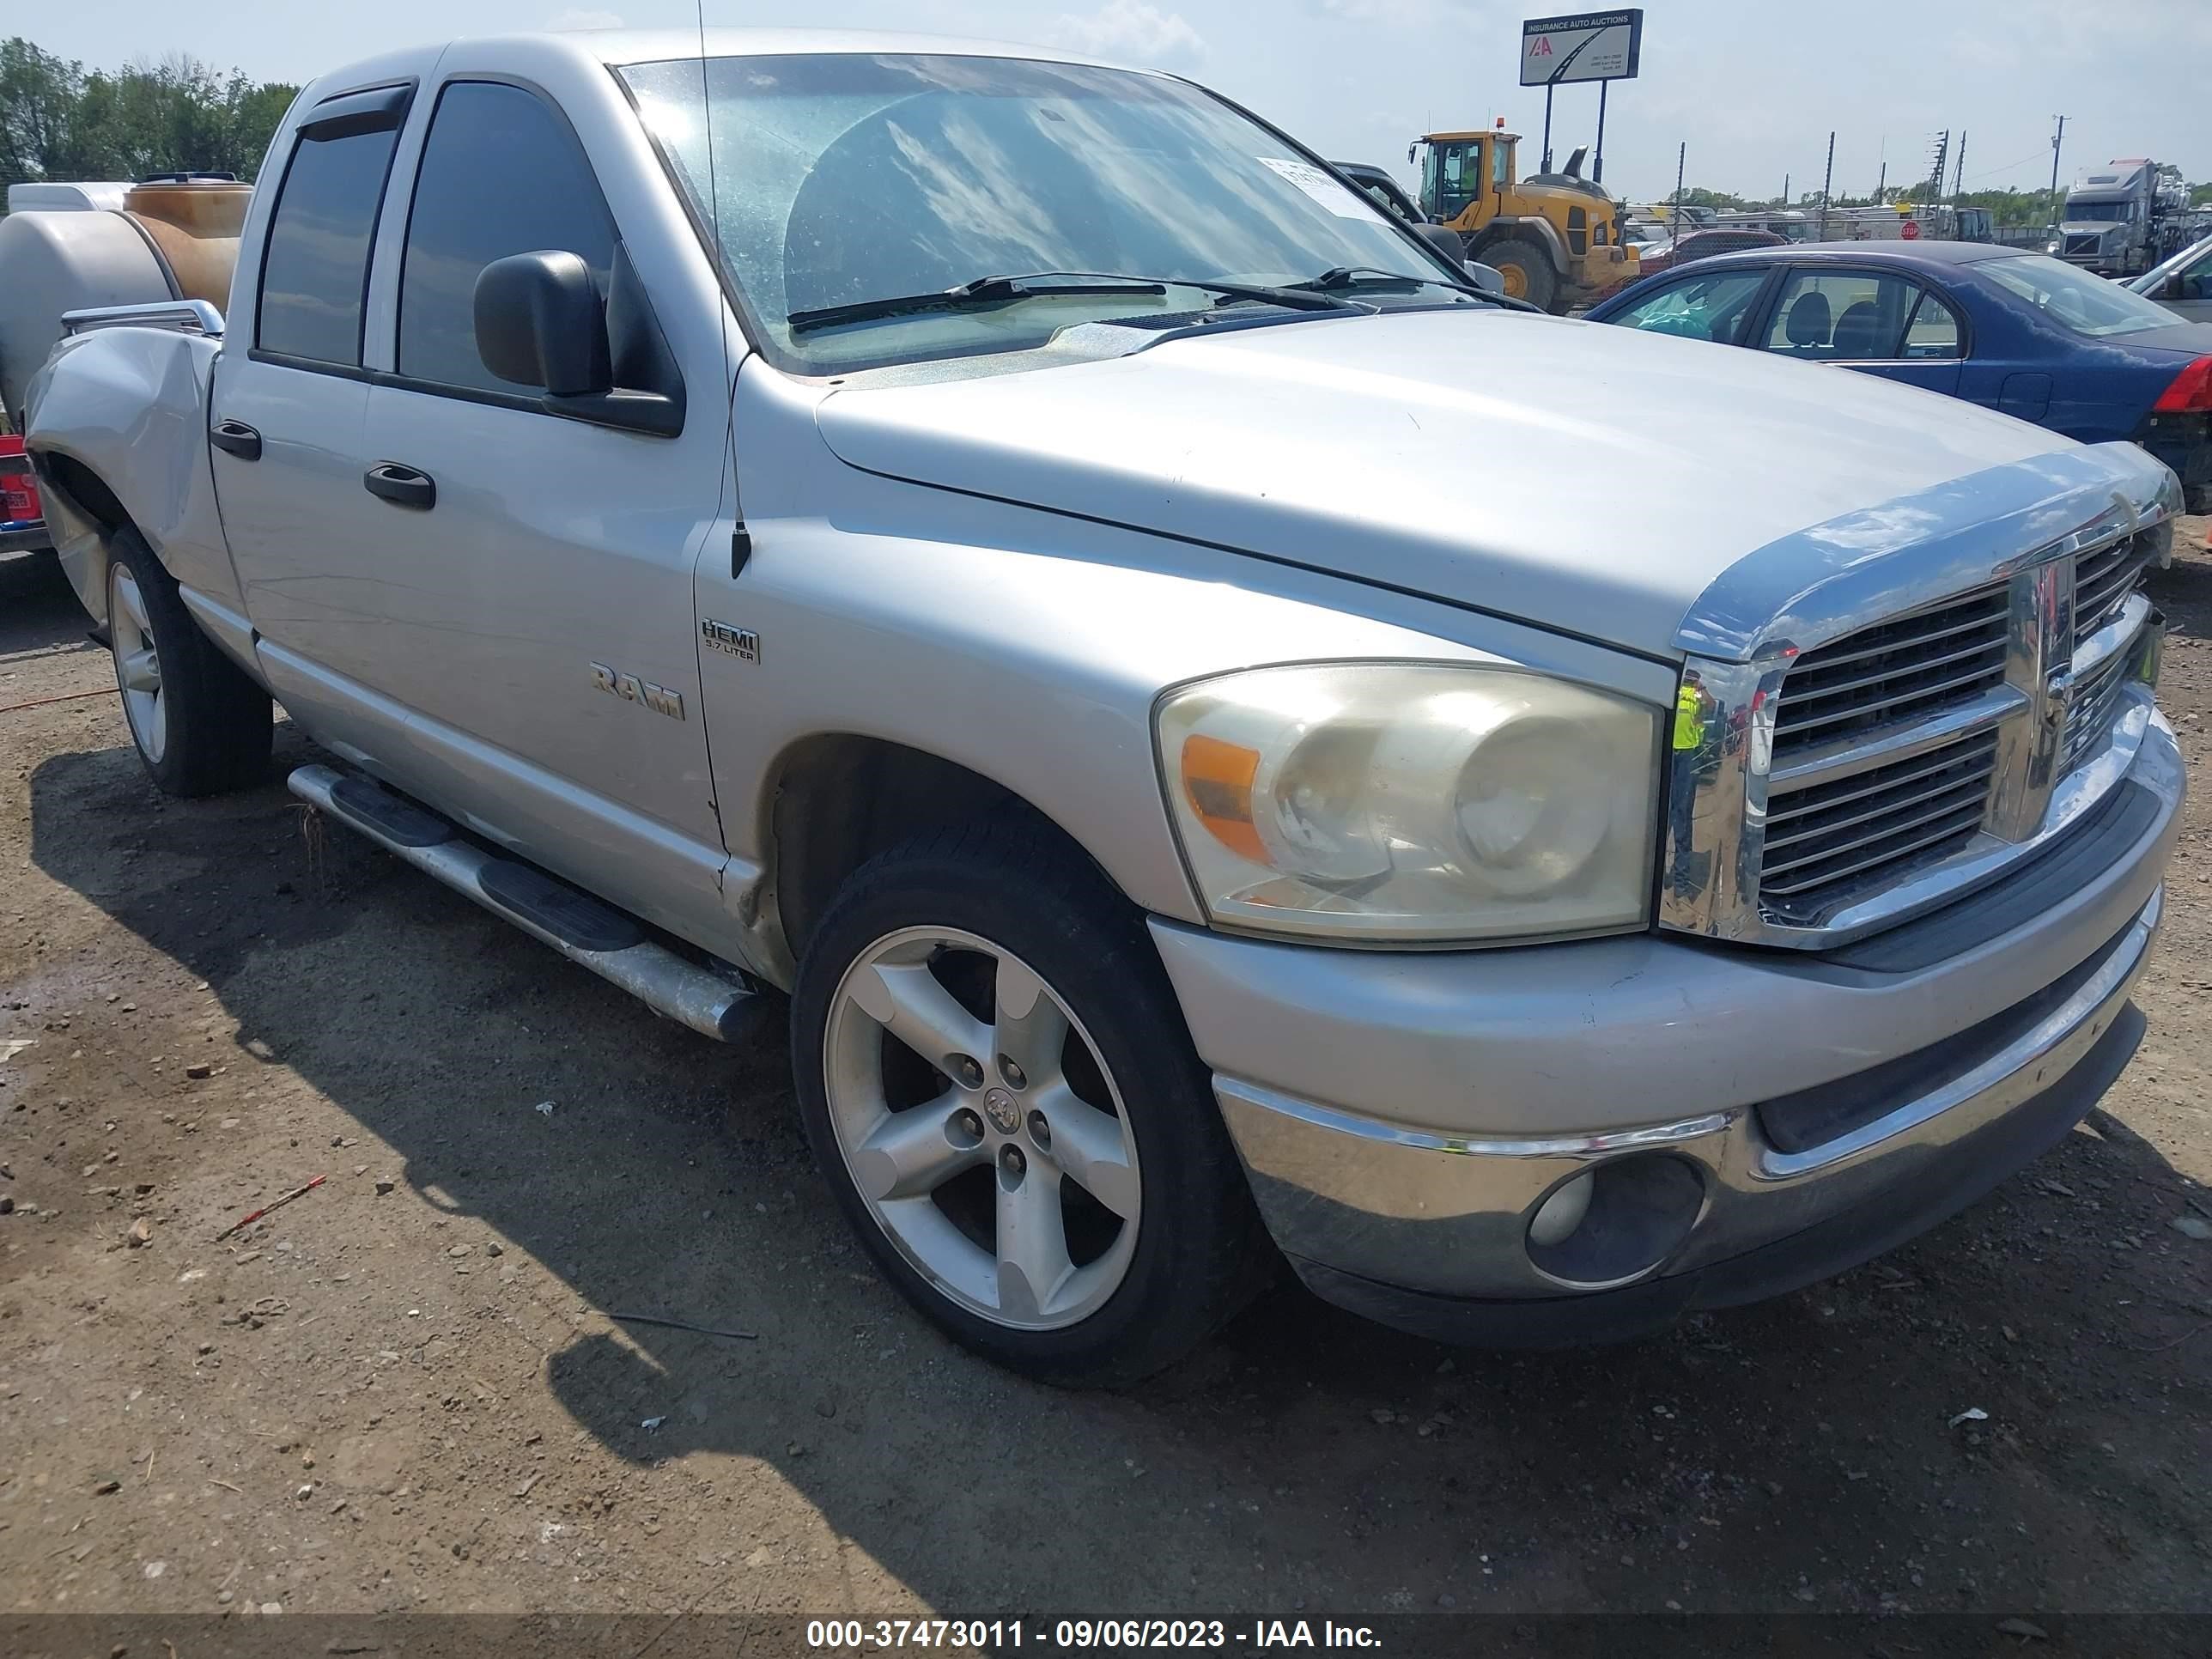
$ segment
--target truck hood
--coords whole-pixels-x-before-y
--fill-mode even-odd
[[[1694,599],[1730,564],[1798,532],[2074,443],[1964,403],[1864,375],[1636,331],[1502,311],[1456,309],[1312,319],[1166,340],[1119,358],[928,383],[840,387],[821,402],[817,418],[826,443],[846,464],[890,477],[1103,520],[1389,585],[1656,656],[1679,656],[1676,636]]]

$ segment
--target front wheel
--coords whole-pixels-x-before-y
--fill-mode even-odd
[[[1559,281],[1547,257],[1534,244],[1518,239],[1508,239],[1488,243],[1476,257],[1501,273],[1508,296],[1526,301],[1547,311],[1551,310],[1559,293]]]
[[[1123,1384],[1170,1364],[1202,1340],[1259,1285],[1273,1260],[1211,1091],[1141,919],[1092,871],[1024,825],[951,830],[886,854],[866,866],[830,907],[809,944],[793,1000],[793,1047],[802,1115],[817,1160],[848,1218],[880,1267],[921,1310],[975,1352],[1039,1380],[1072,1387]]]

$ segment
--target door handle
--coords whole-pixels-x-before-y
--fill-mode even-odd
[[[246,461],[258,460],[262,453],[262,438],[256,429],[244,422],[232,419],[225,419],[216,423],[210,432],[210,441],[217,447],[232,455]]]
[[[437,496],[434,482],[429,476],[405,464],[386,462],[372,466],[364,476],[364,486],[369,492],[398,505],[420,510],[433,508]]]

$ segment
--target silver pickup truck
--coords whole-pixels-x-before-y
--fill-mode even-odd
[[[290,781],[324,811],[707,1036],[738,1036],[758,997],[787,994],[799,1106],[830,1192],[886,1274],[960,1341],[1030,1375],[1074,1384],[1133,1378],[1188,1352],[1287,1262],[1322,1297],[1409,1329],[1504,1344],[1617,1338],[1808,1283],[1927,1229],[2054,1144],[2114,1080],[2142,1030],[2128,997],[2156,932],[2184,775],[2153,693],[2161,629],[2140,580],[2170,557],[2178,486],[2165,467],[1905,387],[1501,306],[1291,137],[1188,82],[1018,49],[799,33],[612,33],[471,41],[376,58],[310,85],[280,130],[244,226],[230,302],[81,313],[31,386],[27,435],[76,590],[111,636],[129,727],[157,784],[184,795],[254,782],[269,763],[272,697],[329,755]]]

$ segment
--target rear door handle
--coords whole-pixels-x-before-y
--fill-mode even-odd
[[[419,510],[427,510],[435,506],[436,494],[434,481],[428,475],[405,464],[386,462],[372,466],[364,476],[364,484],[369,492],[395,504]]]
[[[210,441],[217,447],[232,455],[246,461],[258,460],[262,453],[262,439],[258,432],[248,424],[232,419],[225,419],[216,423],[210,434]]]

